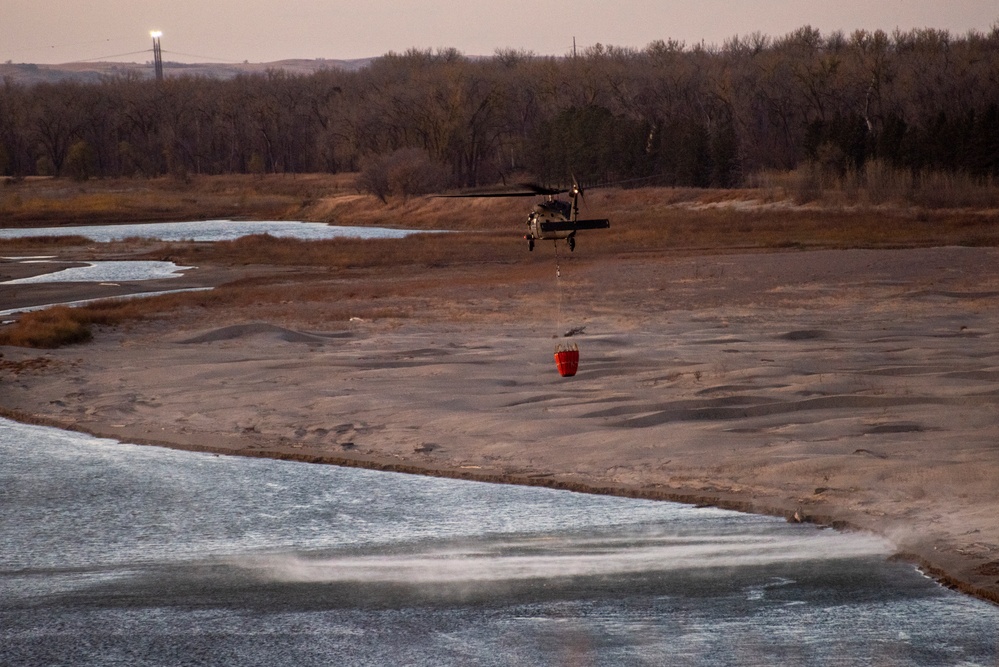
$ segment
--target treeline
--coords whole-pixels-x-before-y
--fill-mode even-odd
[[[110,78],[98,84],[65,83],[21,85],[6,80],[0,90],[0,173],[15,177],[44,174],[79,178],[237,173],[341,172],[404,163],[408,173],[451,186],[473,186],[496,182],[516,172],[547,182],[564,182],[570,173],[587,182],[643,179],[665,185],[729,187],[764,169],[788,170],[809,162],[831,171],[860,170],[870,159],[911,171],[955,171],[978,177],[999,176],[999,22],[990,32],[953,36],[944,31],[822,33],[807,26],[777,39],[758,34],[731,39],[717,49],[659,40],[641,51],[596,45],[571,58],[539,57],[520,51],[501,51],[489,58],[468,58],[453,49],[386,54],[358,72],[331,70],[301,77],[278,71],[220,80],[179,76],[160,82],[129,77]]]

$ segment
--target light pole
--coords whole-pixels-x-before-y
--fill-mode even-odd
[[[153,42],[154,64],[156,81],[163,81],[163,68],[161,51],[160,38],[163,35],[161,31],[156,30],[150,32]]]

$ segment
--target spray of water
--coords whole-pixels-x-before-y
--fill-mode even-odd
[[[293,554],[276,554],[238,559],[231,564],[251,572],[257,577],[269,581],[330,583],[337,582],[396,583],[424,585],[471,582],[511,582],[538,579],[624,575],[715,567],[746,567],[788,562],[886,556],[893,550],[886,541],[872,536],[814,533],[808,535],[770,536],[657,537],[648,539],[574,539],[570,537],[551,539],[502,541],[483,544],[415,549],[407,553],[323,556],[309,557]]]

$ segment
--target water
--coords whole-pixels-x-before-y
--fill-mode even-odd
[[[67,282],[89,282],[108,283],[131,282],[164,279],[178,277],[182,272],[196,267],[180,266],[168,261],[155,261],[135,260],[119,261],[110,261],[88,262],[86,266],[73,267],[28,277],[0,282],[0,285],[11,284],[41,284]],[[151,291],[58,303],[41,304],[0,310],[0,317],[46,309],[54,305],[63,305],[72,307],[81,306],[108,298],[115,299],[146,298],[154,296],[190,291],[205,291],[213,288],[198,287],[172,290]],[[19,260],[28,263],[46,263],[47,259],[5,257],[0,259]]]
[[[877,539],[708,508],[257,459],[230,458],[143,447],[0,420],[0,664],[465,665],[660,664],[994,665],[999,657],[999,609],[940,587],[907,565],[886,562],[890,547]]]
[[[133,260],[88,262],[86,266],[74,267],[28,277],[0,282],[0,284],[33,284],[67,282],[119,282],[152,280],[178,277],[184,271],[195,267],[177,265],[168,261]],[[31,263],[43,263],[37,261]]]
[[[85,226],[67,226],[47,228],[30,228],[0,229],[0,239],[75,235],[84,236],[96,242],[109,242],[132,238],[139,238],[174,242],[187,241],[205,242],[231,240],[253,234],[268,234],[272,236],[295,238],[306,240],[318,240],[344,237],[359,238],[401,238],[418,232],[411,230],[374,227],[342,226],[293,221],[252,221],[209,220],[202,221]]]

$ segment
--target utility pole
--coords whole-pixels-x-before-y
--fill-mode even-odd
[[[163,81],[163,67],[161,51],[160,39],[162,35],[162,31],[156,31],[151,31],[150,34],[153,40],[153,48],[154,60],[155,76],[157,81]]]

